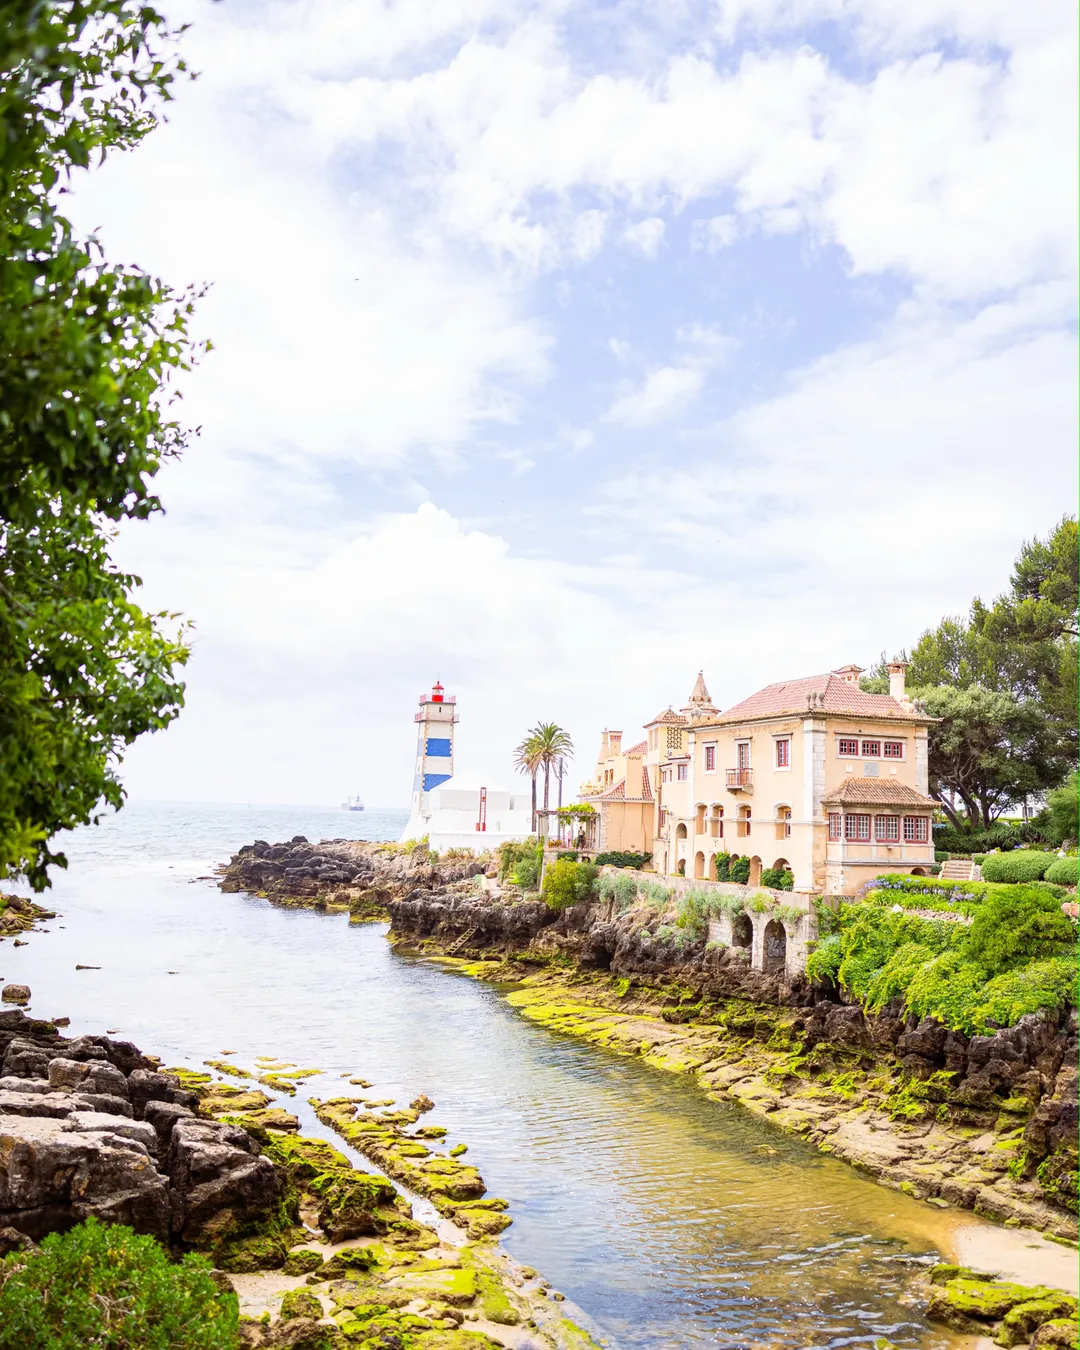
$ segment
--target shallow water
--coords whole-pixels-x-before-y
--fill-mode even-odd
[[[576,1302],[611,1343],[625,1347],[869,1345],[881,1335],[903,1346],[948,1344],[901,1300],[905,1286],[950,1226],[970,1220],[943,1214],[870,1182],[730,1103],[708,1102],[691,1082],[537,1027],[513,1012],[499,990],[390,951],[383,925],[348,926],[347,917],[279,910],[255,898],[221,894],[207,877],[213,864],[253,838],[397,837],[406,813],[134,804],[98,827],[77,832],[67,849],[72,865],[45,898],[61,915],[20,949],[0,942],[0,980],[29,983],[37,1015],[70,1015],[72,1034],[109,1028],[172,1063],[198,1063],[227,1049],[250,1068],[256,1055],[271,1055],[325,1071],[302,1094],[333,1095],[350,1072],[370,1080],[377,1095],[409,1100],[423,1090],[438,1103],[428,1121],[447,1126],[515,1216],[504,1245]],[[324,1133],[301,1098],[289,1104],[304,1117],[304,1128]]]

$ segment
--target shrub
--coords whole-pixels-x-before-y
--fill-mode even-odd
[[[593,895],[598,871],[594,865],[565,859],[551,864],[545,872],[542,889],[542,898],[551,910],[559,912],[573,905],[586,901]]]
[[[639,891],[648,901],[653,909],[661,913],[667,908],[672,896],[672,891],[656,881],[648,881],[639,887]]]
[[[556,859],[559,860],[568,859],[572,861],[578,861],[578,851],[573,849],[570,850],[565,850],[557,852]]]
[[[745,885],[749,883],[750,869],[751,865],[749,857],[740,857],[731,864],[729,870],[730,881]]]
[[[774,917],[787,927],[792,927],[800,921],[805,913],[799,906],[785,904],[776,907]]]
[[[507,841],[499,845],[495,851],[498,865],[498,876],[500,880],[512,877],[521,862],[531,858],[539,858],[540,848],[538,840],[533,837],[523,841]],[[534,876],[532,884],[536,884]]]
[[[1076,926],[1062,911],[1056,898],[1037,886],[1016,886],[1002,889],[984,901],[976,913],[965,943],[965,955],[989,973],[994,974],[1027,962],[1044,960],[1064,954],[1076,946]]]
[[[769,912],[773,909],[774,903],[772,897],[762,892],[757,892],[746,900],[746,908],[750,911],[759,915]]]
[[[1013,825],[1003,822],[997,822],[987,831],[967,833],[944,826],[934,827],[933,840],[936,849],[963,856],[970,856],[976,852],[987,853],[996,850],[1010,851],[1041,838],[1041,830],[1032,823]]]
[[[624,851],[608,851],[596,855],[594,862],[599,866],[610,865],[622,868],[642,869],[651,859],[653,854]]]
[[[678,904],[676,923],[679,928],[683,929],[692,940],[698,940],[707,933],[709,916],[713,906],[713,896],[707,889],[692,886],[681,894]]]
[[[787,869],[779,868],[770,868],[762,870],[761,877],[761,884],[772,889],[789,891],[793,889],[794,874]]]
[[[33,1347],[37,1350],[83,1350],[91,1345],[102,1350],[224,1350],[237,1344],[238,1308],[236,1297],[224,1294],[212,1278],[210,1262],[193,1253],[174,1265],[154,1238],[134,1234],[128,1227],[103,1225],[92,1218],[64,1234],[48,1234],[37,1251],[12,1253],[0,1263],[0,1323],[4,1345]]]
[[[989,855],[981,866],[982,876],[985,881],[1015,883],[1031,882],[1042,878],[1053,860],[1053,855],[1044,852],[1026,851],[1018,851],[1010,853]]]
[[[715,872],[715,880],[722,882],[726,882],[730,880],[730,873],[731,855],[727,852],[722,852],[715,855],[713,860]]]
[[[618,911],[623,912],[633,904],[638,894],[638,880],[624,873],[615,878],[614,885],[614,892]]]
[[[745,901],[741,895],[728,893],[716,896],[714,902],[717,909],[723,912],[732,920],[745,910]]]
[[[1059,858],[1052,862],[1044,874],[1045,880],[1051,883],[1071,887],[1077,887],[1080,870],[1080,859],[1074,856],[1070,857]]]
[[[600,900],[612,900],[615,895],[615,877],[610,874],[601,874],[597,880],[596,891],[597,895]]]

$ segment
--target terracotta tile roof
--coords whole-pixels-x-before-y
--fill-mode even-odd
[[[891,778],[869,778],[852,776],[847,778],[839,789],[822,800],[825,805],[864,805],[933,808],[938,804],[931,798],[923,795],[911,787]]]
[[[686,725],[687,719],[679,714],[675,713],[673,709],[669,707],[645,724],[648,727],[659,725],[674,725],[681,726]]]
[[[626,795],[625,790],[625,779],[619,781],[615,786],[608,791],[600,795],[598,799],[602,801],[606,801],[625,800]]]
[[[654,800],[652,791],[648,766],[642,765],[642,800],[649,802]]]
[[[932,720],[902,704],[891,696],[865,693],[857,686],[831,672],[771,684],[711,720],[716,723],[723,724],[771,716],[806,714],[809,697],[814,696],[816,707],[825,712],[844,713],[871,718],[883,718],[925,722]]]
[[[623,755],[640,754],[646,753],[648,748],[647,741],[642,741],[623,751]]]
[[[640,801],[651,802],[653,798],[649,773],[647,766],[642,766],[640,795],[636,796],[626,791],[626,780],[621,780],[605,793],[599,795],[596,799],[600,801]]]

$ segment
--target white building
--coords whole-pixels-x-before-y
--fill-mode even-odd
[[[445,697],[443,687],[437,682],[430,695],[420,696],[420,710],[415,716],[418,732],[411,814],[402,836],[402,842],[427,836],[430,848],[440,851],[450,848],[491,849],[506,841],[526,839],[531,833],[531,795],[513,792],[489,776],[454,773],[454,730],[457,720],[455,697]]]

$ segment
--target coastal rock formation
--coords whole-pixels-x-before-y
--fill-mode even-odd
[[[20,1009],[0,1013],[0,1229],[10,1228],[36,1241],[50,1231],[62,1231],[90,1216],[121,1223],[174,1245],[226,1252],[229,1245],[275,1222],[285,1182],[244,1129],[195,1117],[198,1097],[131,1044],[105,1036],[61,1037],[53,1023],[33,1019]]]
[[[329,912],[349,910],[356,919],[385,918],[390,899],[413,894],[420,888],[447,885],[482,871],[484,865],[470,858],[437,860],[423,846],[406,850],[394,846],[339,839],[313,844],[300,835],[287,842],[272,844],[259,840],[240,849],[223,871],[220,887],[225,892],[249,891],[282,906],[312,908]]]
[[[0,940],[9,936],[15,937],[32,929],[40,922],[58,917],[55,912],[47,909],[24,897],[14,894],[0,894]]]

